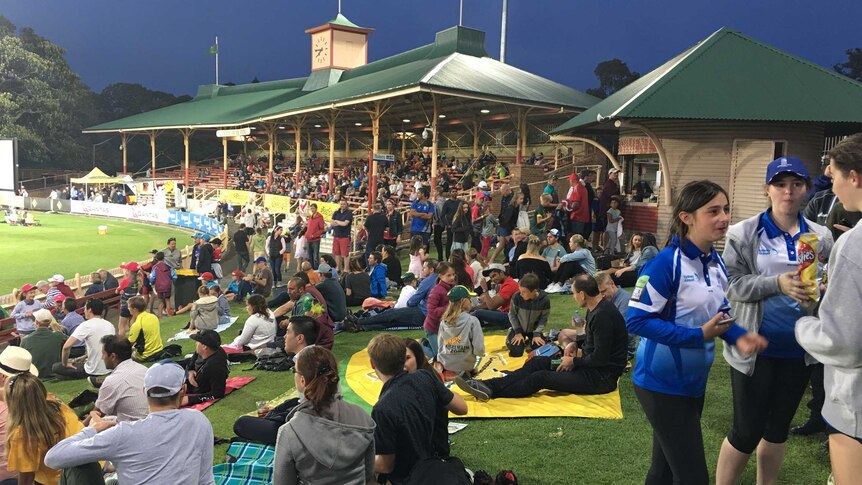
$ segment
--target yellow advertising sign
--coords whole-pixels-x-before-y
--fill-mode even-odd
[[[263,199],[263,204],[270,212],[287,214],[287,213],[291,212],[291,198],[289,197],[270,194],[264,194]]]
[[[331,222],[333,213],[339,209],[339,204],[317,201],[312,201],[305,199],[299,199],[298,204],[298,209],[301,214],[306,215],[308,208],[311,204],[316,204],[318,210],[321,214],[326,222]]]
[[[249,204],[250,200],[253,200],[254,193],[246,191],[223,189],[219,189],[219,199],[234,205],[241,205],[243,206]]]

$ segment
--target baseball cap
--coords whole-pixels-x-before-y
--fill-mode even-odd
[[[208,288],[211,288],[219,285],[220,284],[214,281],[211,281],[206,284],[207,289]]]
[[[569,176],[569,180],[572,182],[578,181],[579,179],[579,178],[578,174],[574,173]]]
[[[204,240],[206,242],[210,242],[211,238],[209,234],[201,234],[200,238]]]
[[[30,284],[26,284],[22,286],[21,291],[22,293],[26,293],[32,290],[36,289],[36,287]]]
[[[217,238],[214,238],[210,241],[212,245],[213,244],[218,245],[222,244],[222,240],[220,238],[216,237]]]
[[[325,263],[321,263],[316,271],[323,274],[327,274],[331,273],[332,269],[331,266]]]
[[[56,274],[47,280],[49,281],[47,282],[54,282],[63,283],[65,280],[63,276],[64,275]]]
[[[477,187],[484,189],[489,187],[486,181],[482,180],[477,185]]]
[[[559,238],[560,232],[558,229],[554,228],[550,230],[549,230],[547,234],[549,235],[553,235],[555,237]]]
[[[198,332],[191,334],[190,338],[194,340],[199,342],[209,348],[213,350],[217,350],[221,345],[221,341],[220,336],[216,331],[207,329],[203,329]]]
[[[214,277],[213,273],[209,272],[205,272],[200,275],[198,279],[202,281],[213,281]]]
[[[769,163],[766,172],[766,183],[771,184],[774,179],[779,175],[786,173],[789,173],[809,181],[810,177],[807,168],[802,160],[794,157],[781,157]]]
[[[30,352],[18,346],[9,346],[0,353],[0,373],[10,377],[26,372],[32,373],[35,377],[39,375],[38,370],[32,363],[32,356]]]
[[[261,256],[258,256],[254,261],[255,263],[259,263],[263,262],[264,263],[267,261],[265,257]]]
[[[179,365],[172,361],[168,360],[159,362],[150,367],[146,372],[144,385],[146,393],[150,397],[160,398],[173,396],[180,392],[185,381],[185,370]],[[150,391],[157,389],[156,393]]]
[[[66,296],[62,294],[57,294],[59,295],[55,295],[53,299],[55,303],[56,302],[62,302],[66,300]]]
[[[493,271],[505,272],[505,268],[502,264],[496,263],[492,263],[494,264],[491,264],[482,272],[483,276],[489,276]]]
[[[44,309],[39,309],[32,314],[35,321],[49,321],[53,320],[53,316],[50,310]]]
[[[237,269],[237,270],[232,271],[231,274],[233,276],[243,277],[244,275],[244,273],[240,270]]]
[[[402,276],[402,282],[406,284],[416,279],[415,275],[412,272],[408,272],[403,275]]]
[[[203,234],[199,232],[195,232],[191,237],[195,239],[197,239],[201,238]]]
[[[133,261],[119,266],[122,269],[126,269],[132,272],[136,272],[140,269],[138,263]]]
[[[620,170],[614,167],[615,168],[611,168],[608,173],[609,175],[620,172]]]
[[[476,296],[477,294],[471,291],[463,285],[459,285],[452,288],[448,293],[448,299],[453,302],[457,302],[469,297]]]

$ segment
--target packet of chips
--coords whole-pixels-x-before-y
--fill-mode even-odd
[[[817,265],[818,257],[817,258],[819,242],[818,237],[815,233],[804,233],[799,236],[797,243],[797,258],[799,262],[799,277],[802,282],[811,284],[810,299],[815,302],[819,301],[820,294],[817,282],[817,275],[818,269]]]

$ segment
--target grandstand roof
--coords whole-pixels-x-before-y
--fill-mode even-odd
[[[343,72],[334,83],[313,91],[303,91],[307,78],[301,78],[233,86],[204,85],[200,87],[195,98],[190,101],[90,127],[84,132],[108,132],[174,128],[216,128],[244,125],[322,110],[417,92],[431,92],[476,99],[567,111],[583,110],[598,102],[597,98],[490,58],[484,48],[485,32],[463,27],[453,27],[436,34],[435,42]]]
[[[557,133],[580,128],[592,127],[619,119],[678,119],[850,123],[862,123],[862,83],[782,51],[727,28],[722,28],[652,71],[553,130]]]

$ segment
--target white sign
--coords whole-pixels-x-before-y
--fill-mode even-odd
[[[222,138],[230,137],[245,136],[250,135],[252,129],[248,128],[240,128],[242,129],[217,130],[216,135],[217,137]]]
[[[376,153],[374,154],[373,155],[373,160],[379,162],[394,162],[396,157],[392,154],[382,154]]]
[[[165,209],[161,209],[153,206],[143,206],[114,204],[72,200],[71,203],[71,212],[73,213],[97,216],[103,216],[134,220],[142,220],[151,222],[168,223],[168,213]]]

